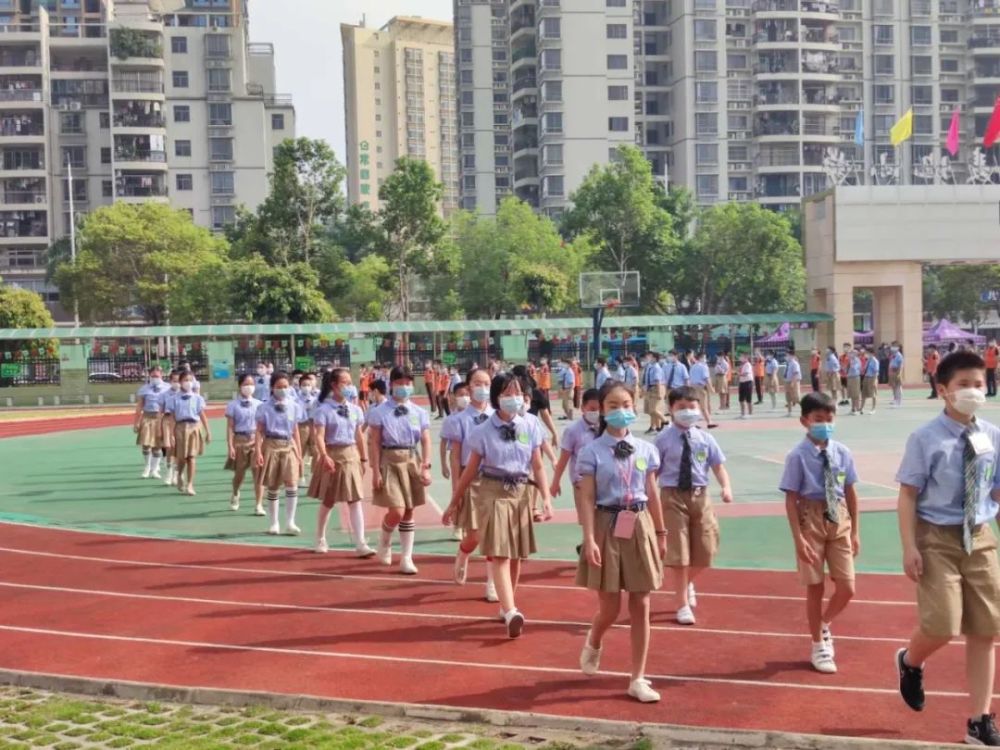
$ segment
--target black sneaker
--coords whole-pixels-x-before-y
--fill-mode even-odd
[[[977,721],[969,720],[967,724],[967,734],[965,740],[965,744],[977,746],[1000,746],[1000,734],[995,723],[995,714],[985,714]]]
[[[899,676],[899,687],[902,698],[911,709],[918,712],[923,710],[925,703],[925,696],[923,686],[923,669],[907,665],[904,660],[907,650],[901,648],[896,655],[896,663]]]

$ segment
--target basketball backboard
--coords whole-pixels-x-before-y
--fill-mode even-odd
[[[639,307],[640,301],[640,275],[638,271],[626,271],[624,272],[584,272],[579,274],[579,291],[581,307],[586,309],[627,308]]]

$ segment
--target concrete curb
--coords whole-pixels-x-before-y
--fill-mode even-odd
[[[536,713],[389,702],[335,699],[304,695],[275,694],[257,691],[240,691],[195,687],[165,686],[121,680],[105,680],[63,675],[0,669],[0,683],[17,687],[126,700],[243,707],[256,706],[311,713],[362,713],[394,718],[434,722],[441,721],[500,727],[586,733],[627,738],[648,738],[655,748],[703,748],[795,750],[927,750],[947,747],[940,743],[848,738],[767,731],[730,730],[567,717]]]

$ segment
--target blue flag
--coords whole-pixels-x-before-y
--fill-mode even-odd
[[[860,146],[864,145],[864,125],[863,108],[858,113],[856,118],[854,139],[854,143]]]

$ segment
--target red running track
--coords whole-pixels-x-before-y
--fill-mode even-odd
[[[642,705],[627,698],[628,630],[620,625],[606,638],[602,674],[588,679],[576,668],[588,618],[595,608],[592,594],[574,587],[572,565],[547,562],[527,563],[518,604],[529,620],[521,640],[507,640],[493,605],[480,601],[482,564],[472,564],[474,582],[459,588],[450,581],[452,560],[440,557],[420,557],[420,576],[410,578],[339,552],[326,556],[260,547],[122,537],[3,524],[0,555],[0,668],[104,679],[328,697],[500,709],[645,722],[879,738],[954,741],[964,729],[962,649],[948,647],[928,669],[929,706],[922,715],[909,712],[896,694],[891,660],[914,622],[911,585],[901,576],[861,576],[858,597],[836,628],[839,675],[821,676],[809,669],[801,592],[792,573],[711,570],[700,583],[699,625],[687,629],[671,624],[668,595],[654,596],[654,628],[648,675],[664,697],[660,704]]]

